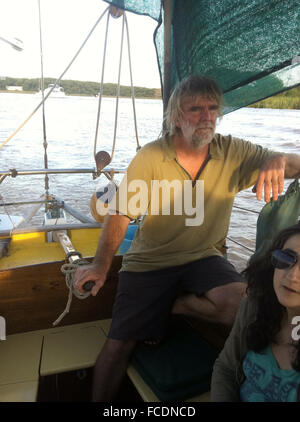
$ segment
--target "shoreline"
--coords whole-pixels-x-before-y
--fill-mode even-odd
[[[266,99],[250,105],[246,106],[246,108],[253,108],[285,110],[300,110],[300,107],[289,107],[288,101],[284,101],[284,106],[280,106],[282,103],[282,99],[281,99],[275,95],[274,97],[270,97],[269,101]],[[9,90],[0,90],[0,95],[1,93],[12,94],[37,94],[39,91],[25,91],[13,90],[15,91]],[[135,96],[135,100],[158,100],[162,101],[162,97],[149,97]],[[99,98],[95,95],[81,94],[69,94],[65,97],[80,97]],[[102,95],[102,97],[107,98],[117,98],[113,95]],[[123,98],[130,99],[133,97],[129,96],[121,96],[121,94],[119,98]],[[55,96],[51,98],[56,98]],[[65,98],[64,96],[60,98]]]
[[[4,93],[9,94],[36,94],[39,92],[37,91],[22,91],[14,90],[16,91],[6,90],[0,90],[0,94]],[[98,98],[98,96],[85,94],[66,94],[66,97],[85,97]],[[147,100],[145,99],[154,100],[162,100],[162,98],[160,97],[143,97],[137,96],[139,97],[135,97],[135,100],[142,99]],[[115,98],[115,96],[111,95],[102,95],[102,97],[107,98]],[[120,94],[119,98],[133,98],[129,96],[121,96]],[[51,97],[54,98],[58,98],[56,97]],[[61,97],[59,98],[63,98],[65,97]]]

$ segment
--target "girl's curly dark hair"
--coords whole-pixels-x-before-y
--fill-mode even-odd
[[[282,249],[286,241],[291,237],[295,235],[300,235],[300,220],[298,223],[281,231],[275,239],[271,247],[264,256],[256,260],[250,260],[248,266],[243,272],[248,282],[248,286],[247,290],[249,299],[255,303],[257,308],[257,316],[255,321],[249,325],[247,333],[247,345],[250,350],[260,351],[274,341],[276,334],[280,331],[282,319],[285,313],[285,307],[279,303],[273,287],[273,282],[274,268],[271,262],[272,252],[277,249]],[[294,369],[300,372],[300,339],[293,343],[297,350],[296,357],[292,365]]]

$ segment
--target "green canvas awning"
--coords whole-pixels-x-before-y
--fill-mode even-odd
[[[171,72],[170,79],[172,88],[180,80],[191,74],[204,74],[217,80],[224,93],[224,114],[300,84],[300,63],[297,57],[300,53],[300,2],[295,0],[220,0],[213,2],[205,0],[172,0],[171,55]],[[163,64],[164,51],[163,28],[163,0],[104,0],[109,3],[134,13],[148,16],[159,22],[154,36],[159,68],[162,82],[164,73]]]

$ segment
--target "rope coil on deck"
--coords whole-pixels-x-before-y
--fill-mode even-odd
[[[79,260],[73,263],[66,263],[61,266],[61,271],[65,276],[66,285],[69,290],[68,298],[66,308],[58,318],[53,322],[53,326],[58,325],[65,316],[70,311],[73,295],[79,299],[85,299],[90,296],[91,292],[81,293],[75,288],[74,281],[75,272],[80,265],[85,265],[89,263],[83,259],[79,259]],[[81,255],[77,252],[76,253],[77,255]]]

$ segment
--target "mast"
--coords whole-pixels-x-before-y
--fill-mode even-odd
[[[164,9],[164,66],[163,89],[163,111],[165,115],[167,107],[168,102],[171,92],[171,31],[172,9],[172,0],[164,0],[164,5],[163,3]]]

